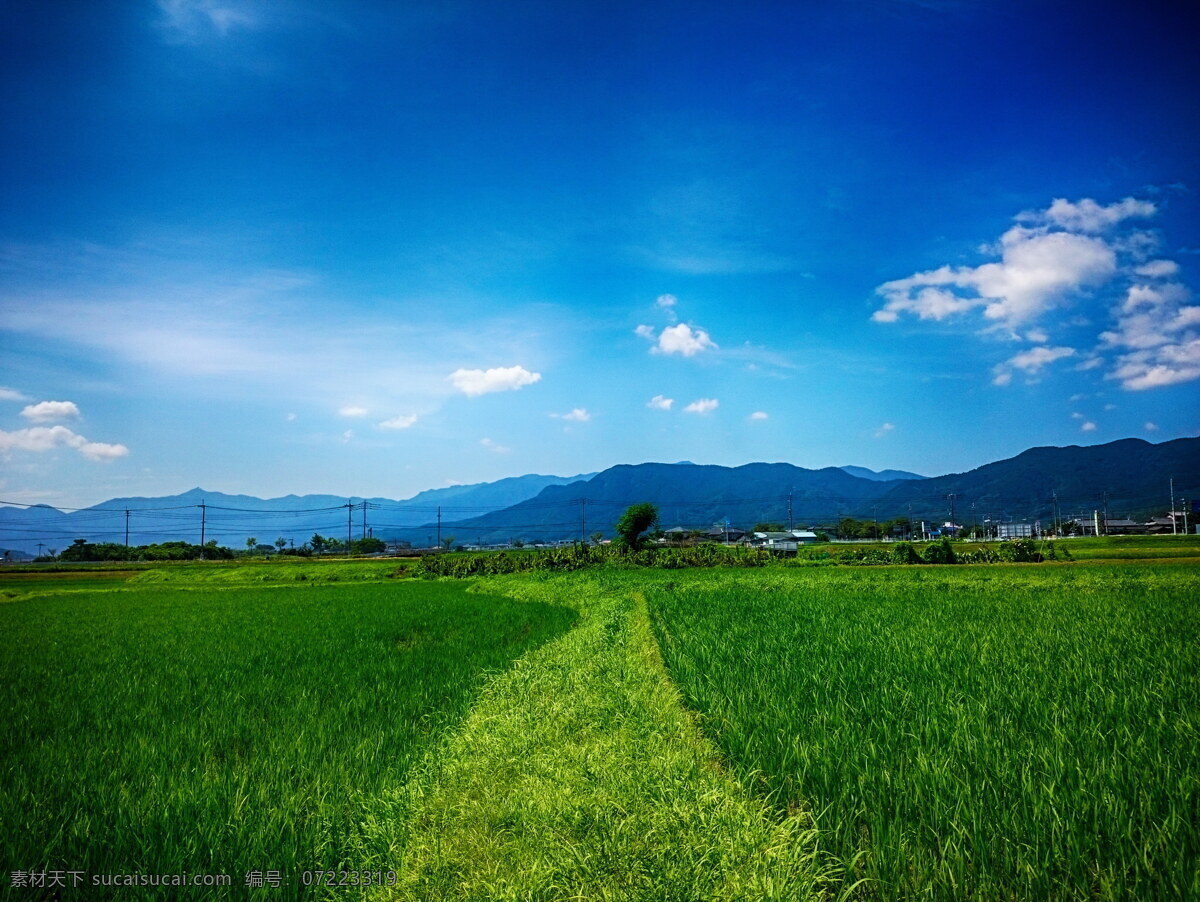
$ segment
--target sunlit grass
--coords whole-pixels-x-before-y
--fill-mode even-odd
[[[221,872],[233,874],[239,888],[246,871],[276,869],[293,874],[290,884],[270,897],[291,899],[301,893],[297,869],[355,867],[364,853],[361,823],[375,796],[402,784],[409,770],[444,731],[464,714],[487,672],[505,668],[514,657],[568,627],[574,615],[563,608],[466,593],[463,583],[404,583],[210,591],[149,589],[34,597],[0,606],[0,707],[6,714],[0,725],[0,859],[5,870],[45,868],[105,873]]]
[[[782,812],[796,799],[814,806],[826,846],[845,860],[863,849],[860,874],[871,879],[877,898],[995,899],[1196,898],[1200,893],[1200,578],[1195,569],[1059,567],[786,571],[657,581],[647,592],[668,667],[739,775],[771,796]]]

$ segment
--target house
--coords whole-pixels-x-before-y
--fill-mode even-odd
[[[790,554],[794,554],[800,545],[812,544],[818,540],[815,533],[809,530],[792,530],[777,532],[753,532],[750,544],[755,547],[764,548],[769,551]]]
[[[995,534],[998,539],[1031,538],[1035,536],[1035,529],[1033,524],[1012,522],[1008,523],[998,522],[994,524]]]
[[[710,529],[704,532],[703,537],[708,540],[722,542],[738,542],[747,534],[744,530],[724,524],[714,524]]]

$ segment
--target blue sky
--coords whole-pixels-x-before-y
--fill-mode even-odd
[[[0,100],[0,499],[79,506],[120,495],[177,493],[193,486],[265,496],[314,492],[403,498],[425,488],[534,472],[577,473],[646,460],[894,467],[932,474],[968,469],[1031,447],[1196,435],[1200,408],[1200,170],[1200,61],[1171,5],[877,0],[797,3],[336,3],[164,0],[158,2],[6,4]]]

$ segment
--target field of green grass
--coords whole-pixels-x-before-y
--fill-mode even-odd
[[[270,898],[295,898],[303,894],[295,870],[352,867],[377,853],[364,845],[364,826],[378,797],[403,786],[410,770],[465,713],[487,674],[501,671],[522,653],[568,628],[575,615],[565,607],[522,603],[466,591],[464,583],[385,582],[264,588],[184,589],[82,574],[74,580],[54,575],[37,588],[24,581],[25,599],[0,606],[0,711],[0,759],[4,766],[0,796],[0,861],[6,871],[66,869],[98,873],[219,872],[233,874],[238,896],[246,871],[293,871],[290,885]],[[100,583],[121,585],[117,591],[96,591]]]
[[[1195,570],[1019,565],[1010,567],[809,571],[658,581],[646,590],[669,671],[737,774],[769,796],[781,811],[800,802],[816,808],[824,847],[844,861],[862,853],[855,874],[868,879],[866,897],[885,899],[1148,899],[1196,897],[1200,840],[1200,577]]]
[[[654,570],[607,564],[567,573],[516,573],[464,581],[417,579],[397,560],[217,562],[141,566],[0,567],[0,812],[0,896],[13,870],[62,867],[96,873],[220,872],[235,875],[231,889],[145,892],[137,898],[349,898],[420,900],[585,900],[1178,899],[1200,896],[1200,542],[1197,537],[1069,540],[1074,562],[976,566],[791,566]],[[316,868],[396,872],[394,886],[305,888],[296,875]],[[247,890],[244,873],[283,870],[284,889]]]

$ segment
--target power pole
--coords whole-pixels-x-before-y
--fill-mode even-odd
[[[949,508],[950,522],[953,524],[955,517],[955,505],[956,493],[950,493],[946,496],[949,502]]]
[[[40,542],[37,543],[38,551],[38,556],[40,559],[43,555],[42,552],[43,546],[44,548],[44,543]]]
[[[1061,531],[1057,493],[1055,490],[1053,493],[1055,532],[1056,537],[1061,535]]]
[[[580,498],[581,516],[581,544],[586,544],[587,539],[586,526],[586,515],[585,511],[586,503],[586,498]]]
[[[124,543],[127,549],[129,546],[129,521],[130,513],[129,509],[125,509],[124,513],[125,521],[125,541]]]
[[[354,507],[352,500],[352,498],[349,498],[347,506],[347,531],[346,552],[349,553],[352,540],[352,515]]]
[[[362,504],[362,538],[367,539],[367,502],[365,498]]]
[[[1175,501],[1173,487],[1173,477],[1170,478],[1170,494],[1171,498],[1170,509],[1170,516],[1172,521],[1173,535],[1177,535],[1177,531],[1175,509]]]
[[[789,533],[793,528],[793,511],[792,504],[793,500],[794,486],[789,490],[788,499],[788,527]]]
[[[437,511],[437,547],[441,547],[441,508],[442,507],[438,506]]]
[[[203,499],[199,506],[200,506],[202,516],[201,523],[201,529],[200,546],[201,544],[200,559],[204,560],[204,551],[206,532],[206,505]]]
[[[1109,515],[1107,498],[1108,492],[1104,489],[1103,496],[1104,518],[1104,528],[1105,534],[1107,534]]]

